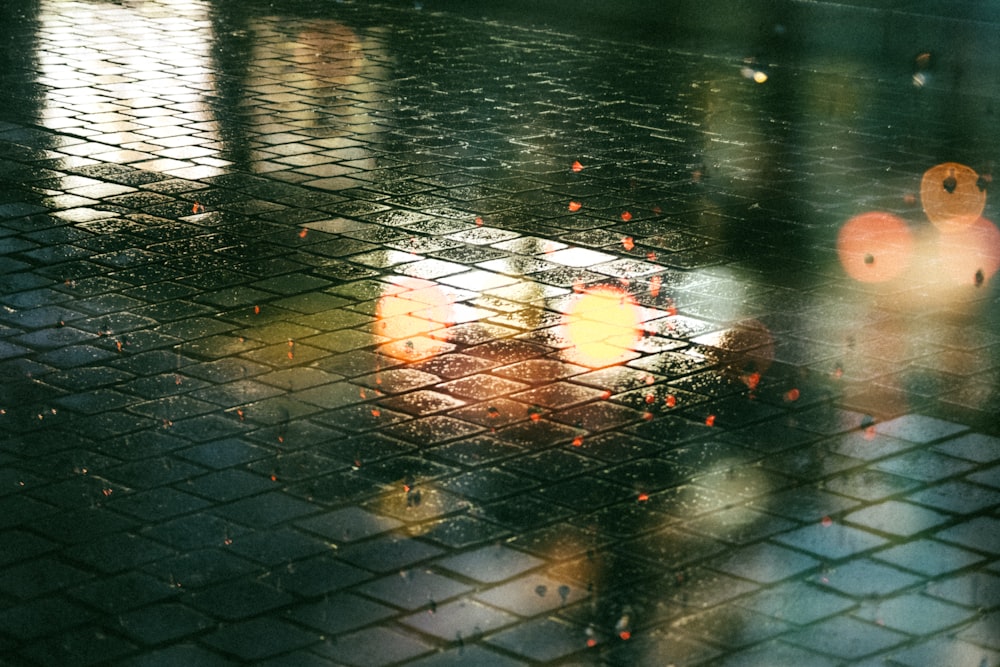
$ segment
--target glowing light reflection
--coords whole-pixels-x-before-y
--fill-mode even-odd
[[[565,351],[571,361],[588,367],[599,368],[623,361],[640,338],[642,310],[627,292],[611,286],[598,286],[586,289],[575,295],[564,313],[563,328],[564,336],[572,346]]]
[[[379,300],[376,309],[376,320],[373,331],[377,334],[391,340],[383,349],[391,355],[411,361],[431,357],[444,351],[449,347],[441,342],[447,338],[447,329],[454,321],[454,299],[446,288],[434,282],[408,277],[397,277],[392,280],[393,284]]]

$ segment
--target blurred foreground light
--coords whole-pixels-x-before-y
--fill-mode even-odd
[[[1000,268],[1000,232],[994,223],[985,218],[981,217],[970,225],[952,233],[941,233],[938,243],[939,273],[953,284],[981,286],[992,278]]]
[[[920,193],[923,209],[929,220],[943,232],[955,232],[974,223],[983,212],[986,200],[986,190],[982,187],[979,174],[970,167],[955,162],[950,162],[937,165],[926,171],[922,179]]]
[[[856,216],[848,221],[840,230],[837,241],[838,256],[846,272],[854,279],[864,282],[884,282],[896,277],[906,269],[913,252],[913,236],[905,222],[892,214],[881,212],[870,212]]]
[[[594,368],[600,368],[620,362],[627,357],[640,336],[642,310],[629,293],[612,286],[599,286],[590,288],[574,296],[564,314],[563,321],[564,336],[571,346],[566,353],[574,363]]]

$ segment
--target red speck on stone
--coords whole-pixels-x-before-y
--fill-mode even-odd
[[[784,396],[785,401],[790,402],[797,401],[800,397],[800,392],[797,388],[793,388],[786,392]]]
[[[604,400],[608,400],[611,396],[611,391],[607,390],[606,389],[603,393],[602,391],[601,398]]]
[[[306,237],[308,233],[308,229],[306,228],[302,228],[298,234],[299,238],[306,238]]]
[[[656,400],[656,399],[655,395],[651,394],[647,394],[645,398],[645,402],[648,404],[653,404]]]
[[[568,206],[568,210],[572,212],[579,211],[582,207],[582,203],[575,201],[571,201]]]
[[[641,492],[638,496],[638,502],[644,502],[648,501],[649,497],[647,493]]]
[[[584,169],[584,165],[583,165],[578,161],[574,161],[571,167],[572,171],[577,173],[583,170]]]
[[[633,250],[635,246],[634,241],[632,237],[624,237],[622,241],[623,247],[628,251]]]
[[[572,442],[572,445],[578,447],[582,446],[583,442],[583,437],[579,435],[577,435]]]
[[[667,406],[672,408],[676,406],[676,396],[672,395],[667,395],[665,399],[665,403]]]
[[[705,423],[707,426],[711,427],[715,425],[716,417],[713,413],[712,415],[710,415],[706,418]]]
[[[624,222],[628,222],[632,219],[632,215],[629,211],[626,211],[622,212],[620,217]]]
[[[654,417],[653,413],[648,411],[643,414],[643,419],[647,421],[651,421]]]

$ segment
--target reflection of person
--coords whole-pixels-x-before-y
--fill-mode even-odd
[[[0,25],[4,26],[5,35],[13,40],[16,35],[16,44],[0,49],[0,84],[8,100],[17,100],[17,104],[3,104],[3,117],[14,122],[29,122],[37,120],[38,109],[34,102],[40,97],[35,93],[37,86],[35,79],[37,71],[36,60],[37,48],[35,47],[36,39],[38,8],[38,0],[29,0],[25,2],[0,2]]]

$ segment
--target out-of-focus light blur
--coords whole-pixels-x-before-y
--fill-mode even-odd
[[[880,212],[869,212],[851,218],[840,230],[837,241],[838,254],[844,270],[854,279],[864,282],[884,282],[899,276],[908,266],[913,253],[913,236],[907,224],[900,218],[892,214]]]
[[[944,232],[954,232],[966,227],[976,221],[983,212],[986,201],[986,190],[982,185],[979,174],[970,167],[955,162],[948,162],[934,166],[926,171],[921,181],[920,196],[924,211],[930,221]]]
[[[573,297],[564,313],[563,328],[565,337],[571,346],[566,352],[569,359],[575,363],[594,368],[608,366],[623,360],[639,338],[641,326],[641,309],[629,293],[613,286],[603,285],[586,289]]]
[[[981,217],[969,225],[953,233],[941,234],[938,241],[939,272],[953,284],[982,286],[992,278],[1000,267],[1000,233],[995,224],[985,218]]]

